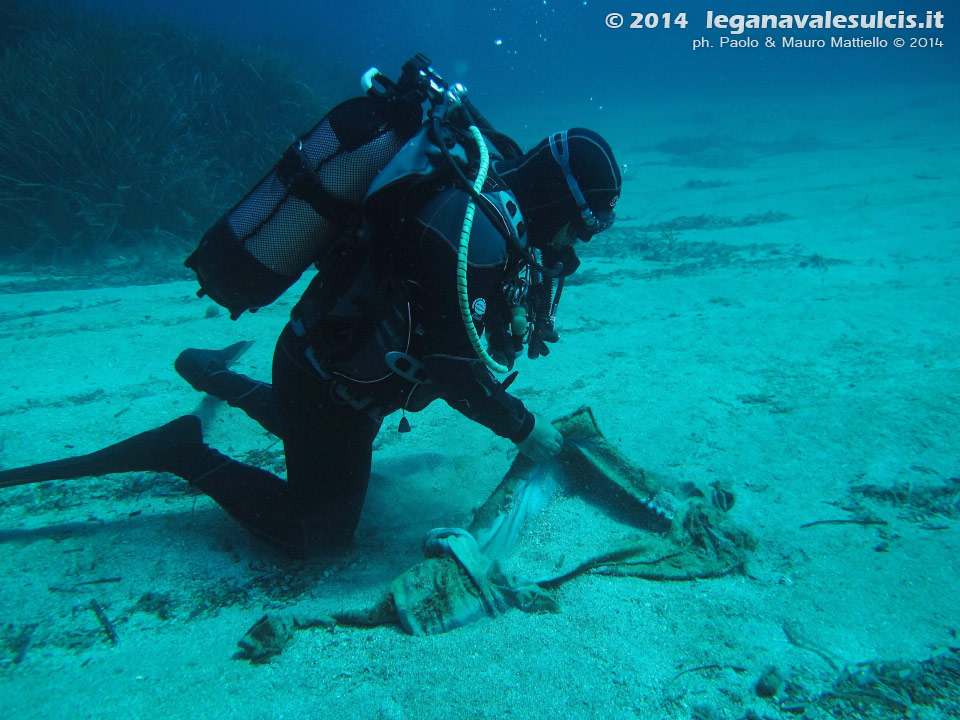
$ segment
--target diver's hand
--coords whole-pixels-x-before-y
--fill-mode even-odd
[[[555,429],[551,423],[542,417],[535,414],[535,423],[533,429],[526,439],[516,444],[519,451],[524,455],[535,462],[542,462],[550,460],[560,452],[563,441],[562,435]]]

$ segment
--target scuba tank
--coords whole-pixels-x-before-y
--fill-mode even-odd
[[[561,265],[546,269],[522,238],[522,217],[508,193],[500,192],[496,203],[481,195],[489,163],[488,148],[498,157],[521,156],[522,150],[508,137],[500,133],[474,108],[461,85],[448,86],[421,53],[404,64],[396,84],[372,67],[361,79],[366,95],[338,104],[312,129],[293,143],[258,184],[206,232],[185,265],[195,271],[200,285],[199,296],[206,295],[229,310],[233,319],[274,302],[313,263],[321,269],[363,249],[360,228],[361,212],[394,194],[384,190],[416,183],[416,178],[426,179],[443,166],[452,174],[452,180],[469,194],[477,210],[487,216],[513,246],[520,260],[506,311],[510,328],[510,355],[516,355],[537,326],[555,313],[556,305],[549,309],[551,293],[529,292],[531,275],[540,278],[558,275]],[[504,372],[481,347],[467,308],[460,308],[478,355],[492,368]],[[464,263],[473,210],[464,223],[461,253]],[[465,283],[461,288],[461,299],[466,297]],[[464,176],[464,170],[477,178],[472,180]]]
[[[263,179],[205,233],[196,249],[184,263],[195,272],[200,285],[199,296],[206,295],[230,311],[234,320],[245,310],[253,311],[275,301],[313,263],[321,261],[331,242],[348,234],[356,224],[362,202],[372,181],[423,123],[423,103],[445,90],[425,56],[417,55],[403,66],[401,78],[395,84],[373,68],[364,75],[363,82],[367,95],[348,100],[334,107],[314,128],[293,143]]]

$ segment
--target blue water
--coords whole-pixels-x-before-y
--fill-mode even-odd
[[[914,0],[850,0],[841,4],[756,0],[722,4],[696,0],[680,3],[629,3],[618,0],[545,0],[541,2],[468,2],[464,0],[432,0],[404,3],[387,0],[360,0],[348,3],[296,0],[280,3],[216,0],[201,3],[184,0],[87,0],[83,7],[106,9],[128,18],[173,17],[210,30],[224,39],[281,50],[308,62],[313,55],[338,57],[356,74],[375,64],[388,73],[416,51],[429,55],[440,72],[495,100],[537,97],[545,102],[572,101],[610,107],[649,93],[678,95],[778,91],[790,86],[838,90],[850,85],[956,81],[960,72],[960,35],[948,15],[943,30],[925,32],[918,30],[777,31],[749,30],[740,36],[760,39],[760,48],[692,51],[692,41],[701,36],[717,42],[724,31],[705,29],[707,9],[726,14],[773,13],[876,13],[917,13],[922,21],[927,11],[947,8]],[[805,39],[826,38],[832,35],[886,39],[892,44],[885,49],[764,49],[763,37],[787,34]],[[606,28],[606,14],[619,11],[629,20],[631,10],[659,11],[661,27],[653,29]],[[945,42],[942,48],[894,49],[892,42],[897,37],[939,37]],[[663,28],[662,14],[686,11],[687,27]]]

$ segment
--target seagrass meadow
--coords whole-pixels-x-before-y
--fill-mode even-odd
[[[341,76],[330,67],[311,67],[309,75],[293,63],[270,52],[231,47],[211,36],[165,19],[124,22],[104,14],[58,10],[50,5],[11,0],[0,7],[0,262],[8,269],[55,268],[96,272],[96,267],[121,255],[127,262],[151,264],[151,259],[185,254],[202,232],[270,166],[286,144],[321,117],[341,87],[324,87],[312,81]]]

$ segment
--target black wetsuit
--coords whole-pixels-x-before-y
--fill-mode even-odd
[[[348,540],[355,530],[367,490],[374,441],[384,416],[400,408],[416,412],[437,398],[501,436],[519,443],[532,431],[534,418],[519,399],[509,395],[479,359],[468,337],[459,308],[456,274],[459,240],[467,199],[466,193],[441,186],[429,192],[417,211],[397,222],[370,223],[373,265],[362,289],[342,314],[360,313],[352,328],[342,322],[330,322],[327,313],[333,299],[322,297],[332,286],[343,289],[336,275],[314,279],[275,346],[271,387],[229,371],[214,374],[202,388],[240,408],[283,439],[287,471],[286,483],[264,470],[241,465],[208,448],[202,471],[178,472],[214,499],[252,531],[284,549],[298,551],[308,544],[334,544]],[[468,290],[478,332],[483,330],[485,316],[500,323],[501,284],[511,264],[505,239],[484,214],[476,212],[468,255]],[[383,353],[396,348],[421,361],[430,379],[425,385],[390,372],[383,362]],[[345,378],[353,372],[362,382]]]

